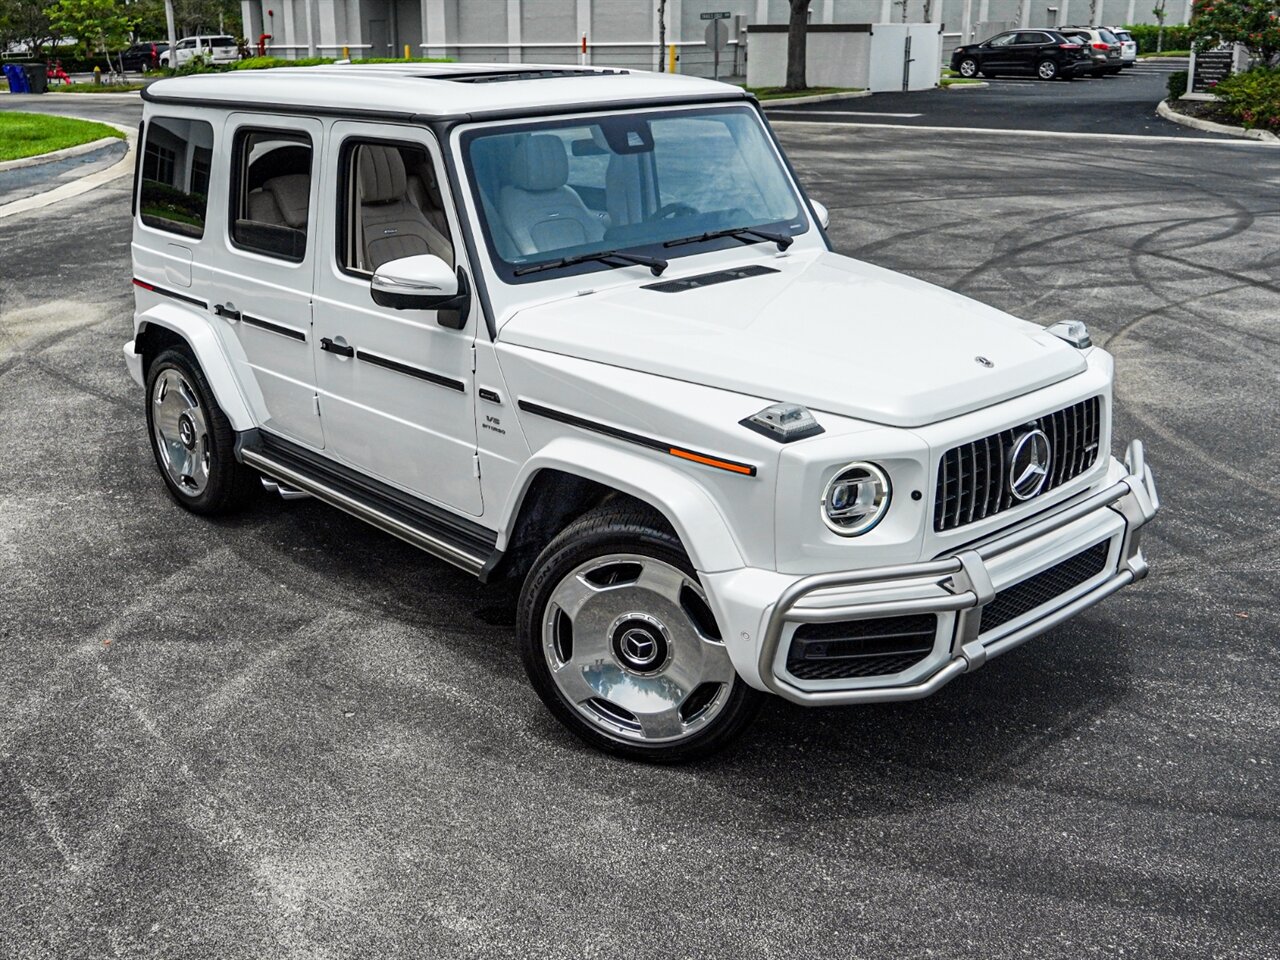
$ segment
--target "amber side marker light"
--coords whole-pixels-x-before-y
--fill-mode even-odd
[[[754,476],[756,472],[755,467],[738,463],[716,459],[673,447],[667,450],[670,455],[683,459],[746,476]]]

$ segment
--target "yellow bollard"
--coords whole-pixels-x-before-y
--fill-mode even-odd
[[[404,48],[404,58],[406,61],[411,59],[410,56],[410,45],[405,43]]]
[[[350,60],[350,55],[349,48],[346,46],[342,46],[342,55],[343,59]]]
[[[99,66],[95,66],[93,72],[94,82],[97,86],[101,84],[101,69]]]
[[[677,49],[675,43],[668,45],[668,72],[673,74],[676,72],[677,60]]]

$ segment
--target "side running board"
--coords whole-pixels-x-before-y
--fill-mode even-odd
[[[287,440],[261,430],[252,430],[237,434],[236,458],[279,484],[304,492],[485,580],[502,556],[495,548],[497,533],[364,475]]]

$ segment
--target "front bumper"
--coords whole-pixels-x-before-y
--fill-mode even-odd
[[[1122,468],[1118,463],[1105,487],[1056,512],[937,560],[804,577],[789,584],[765,613],[755,668],[761,686],[793,702],[809,705],[869,703],[926,698],[960,674],[977,669],[990,659],[1049,629],[1146,575],[1148,568],[1140,548],[1140,530],[1160,508],[1152,471],[1147,466],[1141,441],[1131,442]],[[798,625],[914,615],[922,613],[939,614],[936,650],[913,670],[891,677],[800,682],[786,670],[785,648]],[[1105,541],[1107,558],[1101,573],[988,632],[982,632],[982,611],[1000,592],[1023,583],[1034,575]]]

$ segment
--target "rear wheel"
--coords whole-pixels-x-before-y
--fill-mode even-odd
[[[544,549],[526,580],[520,597],[517,638],[521,657],[534,688],[551,712],[578,737],[600,749],[629,758],[659,762],[685,761],[723,748],[749,724],[764,696],[738,678],[698,578],[676,535],[659,515],[636,506],[605,506],[575,521]]]
[[[1057,65],[1053,60],[1046,59],[1039,62],[1036,69],[1037,75],[1041,80],[1050,81],[1058,78],[1059,74],[1059,70]]]
[[[155,358],[147,372],[147,426],[155,459],[172,499],[191,512],[209,515],[236,510],[252,497],[258,486],[257,474],[234,459],[234,433],[199,366],[186,348],[170,348]]]
[[[959,63],[957,68],[961,77],[966,78],[973,78],[979,73],[979,68],[977,60],[972,57],[965,57]]]

